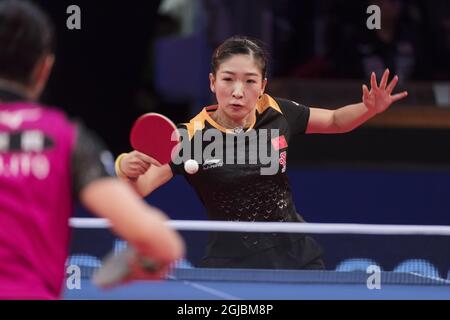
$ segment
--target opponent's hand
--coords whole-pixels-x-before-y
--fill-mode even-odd
[[[380,113],[384,111],[393,103],[404,98],[408,95],[407,91],[403,91],[403,92],[392,95],[392,93],[398,82],[398,76],[396,75],[388,85],[389,73],[389,69],[386,69],[378,86],[376,78],[375,73],[371,73],[371,88],[370,92],[366,85],[363,85],[363,104],[367,107],[369,111],[375,114]]]
[[[121,170],[128,178],[132,179],[136,179],[141,175],[145,174],[152,165],[161,166],[159,162],[153,158],[148,156],[143,153],[136,151],[132,151],[122,158],[119,165]]]

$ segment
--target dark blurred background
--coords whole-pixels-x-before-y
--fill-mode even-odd
[[[208,76],[211,51],[226,38],[235,34],[243,34],[260,38],[266,43],[272,56],[268,93],[296,100],[306,105],[333,108],[360,101],[362,84],[367,83],[370,72],[375,71],[379,74],[387,67],[400,76],[398,90],[409,89],[409,97],[355,132],[342,136],[311,136],[297,140],[302,153],[292,157],[290,161],[315,163],[334,162],[432,163],[447,164],[450,158],[444,147],[450,122],[448,82],[450,78],[450,2],[446,0],[421,1],[417,0],[376,0],[372,1],[310,0],[297,1],[289,0],[184,0],[147,1],[126,3],[97,0],[68,1],[36,0],[52,16],[57,28],[57,57],[55,69],[43,99],[48,104],[60,106],[73,116],[81,118],[101,135],[115,154],[129,149],[128,133],[134,119],[144,112],[159,112],[167,115],[177,122],[184,122],[206,105],[215,102],[209,91]],[[381,7],[382,30],[370,30],[365,26],[369,15],[366,11],[369,4],[376,4]],[[67,30],[67,6],[77,4],[81,10],[81,30]]]
[[[214,48],[232,34],[243,34],[259,38],[266,43],[271,54],[271,62],[268,93],[295,100],[306,105],[333,108],[361,101],[361,85],[368,82],[370,71],[376,71],[379,76],[386,67],[401,77],[397,91],[408,89],[409,97],[354,131],[343,135],[313,135],[301,136],[291,143],[289,168],[298,210],[310,222],[392,223],[407,224],[450,224],[450,101],[450,1],[446,0],[313,0],[179,0],[118,2],[98,0],[36,0],[53,18],[57,31],[57,57],[55,69],[43,99],[45,103],[61,107],[74,117],[78,117],[101,135],[115,155],[129,150],[128,135],[134,119],[144,112],[157,112],[167,115],[176,122],[185,122],[204,106],[215,102],[209,91],[208,79],[210,56]],[[184,180],[177,177],[149,197],[148,201],[162,208],[176,219],[205,219],[202,206]],[[381,7],[381,30],[370,30],[365,26],[369,15],[365,11],[371,3]],[[77,4],[81,10],[81,30],[67,30],[67,6]]]

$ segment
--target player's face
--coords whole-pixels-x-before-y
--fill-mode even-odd
[[[215,75],[210,74],[211,91],[215,92],[218,103],[225,115],[234,120],[244,119],[255,111],[257,101],[259,96],[263,94],[267,80],[263,78],[261,70],[255,62],[252,56],[243,54],[241,55],[236,55],[221,63]]]

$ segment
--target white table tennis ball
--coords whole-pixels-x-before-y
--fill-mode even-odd
[[[188,159],[184,164],[184,167],[185,171],[189,174],[194,174],[198,171],[199,167],[199,165],[197,161],[192,159]]]

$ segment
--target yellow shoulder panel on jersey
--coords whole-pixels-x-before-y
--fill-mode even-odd
[[[189,139],[192,139],[196,131],[205,129],[205,124],[206,118],[204,112],[206,112],[204,108],[198,115],[191,119],[189,123],[182,123],[182,125],[186,126],[189,135]]]
[[[277,112],[282,113],[282,112],[278,104],[272,97],[267,94],[263,94],[261,98],[258,100],[257,105],[257,110],[260,114],[264,112],[266,109],[271,108],[275,109]]]

